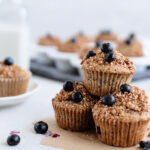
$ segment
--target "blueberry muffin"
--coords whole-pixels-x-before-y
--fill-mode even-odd
[[[95,52],[94,51],[92,52],[87,53],[87,56],[84,57],[81,63],[82,67],[83,73],[84,84],[88,91],[93,95],[102,96],[106,94],[111,93],[115,91],[119,90],[121,84],[126,83],[130,83],[131,80],[134,73],[136,69],[135,66],[131,60],[112,48],[111,44],[109,43],[103,43],[100,49]]]
[[[51,35],[52,34],[48,34],[44,37],[39,38],[38,43],[39,45],[52,46],[57,46],[61,45],[61,42],[59,38]]]
[[[125,56],[134,57],[139,57],[144,56],[142,45],[136,38],[134,35],[135,34],[131,34],[126,40],[119,42],[118,46],[117,50],[118,49],[120,53],[121,53]]]
[[[137,87],[130,85],[126,84],[122,84],[119,91],[112,94],[108,94],[102,97],[93,108],[93,117],[95,122],[97,135],[99,140],[107,144],[120,147],[126,147],[133,146],[139,143],[142,139],[147,129],[148,124],[150,119],[150,114],[148,108],[148,99],[144,90],[142,90]]]
[[[13,96],[19,95],[25,93],[27,89],[29,80],[31,76],[31,73],[22,69],[18,66],[14,64],[14,62],[12,58],[8,57],[2,62],[0,62],[0,97]]]
[[[105,31],[101,31],[100,34],[97,35],[96,40],[97,41],[106,41],[117,42],[118,40],[118,39],[117,35],[110,31],[104,30]]]
[[[84,48],[83,42],[82,44],[76,37],[73,37],[73,38],[67,41],[59,46],[58,50],[62,52],[73,52],[71,53],[77,52]]]
[[[92,116],[92,109],[95,103],[95,99],[91,97],[86,89],[83,84],[84,83],[78,82],[76,82],[74,83],[70,81],[66,81],[64,84],[63,88],[52,100],[53,107],[55,112],[55,115],[57,123],[61,128],[73,131],[82,131],[90,129],[94,126],[94,124]]]

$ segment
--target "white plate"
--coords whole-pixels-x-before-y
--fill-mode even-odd
[[[4,106],[8,106],[17,104],[22,102],[26,100],[27,100],[27,98],[31,96],[36,92],[37,92],[38,88],[39,90],[39,85],[37,83],[33,82],[31,82],[31,84],[30,82],[26,93],[20,95],[7,97],[0,97],[0,107]]]

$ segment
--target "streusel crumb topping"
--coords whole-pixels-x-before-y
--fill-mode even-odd
[[[130,74],[135,72],[136,68],[133,62],[128,58],[124,56],[120,53],[115,50],[113,51],[115,54],[115,60],[111,62],[110,63],[105,61],[105,55],[107,54],[103,53],[100,49],[96,51],[96,56],[95,56],[88,58],[85,56],[82,61],[81,64],[82,64],[82,68],[83,70],[86,69],[93,71],[100,71],[114,73],[122,74],[122,73],[126,74]]]
[[[84,86],[84,84],[80,82],[75,82],[73,91],[65,91],[63,88],[55,97],[54,99],[53,97],[53,101],[57,102],[61,102],[62,107],[64,105],[70,105],[70,107],[75,107],[77,106],[81,108],[84,107],[90,108],[93,107],[96,102],[96,101],[97,100],[90,96],[90,95]],[[75,91],[81,92],[83,99],[78,103],[74,103],[76,102],[71,101],[71,97],[74,92],[77,92]]]
[[[111,94],[114,96],[115,100],[115,103],[112,107],[102,104],[102,97],[100,100],[94,107],[93,110],[93,115],[99,117],[99,119],[105,118],[110,119],[117,119],[127,121],[132,119],[133,121],[136,120],[142,120],[150,118],[150,116],[148,106],[148,98],[146,95],[145,91],[138,88],[139,87],[131,86],[131,93],[129,93],[125,92],[124,94],[120,92],[115,92],[117,93]]]
[[[9,66],[4,64],[2,63],[4,62],[0,62],[0,78],[19,78],[24,77],[28,74],[30,73],[24,70],[20,67],[14,64]]]

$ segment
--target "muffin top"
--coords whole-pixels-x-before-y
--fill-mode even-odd
[[[11,58],[7,58],[3,61],[5,62],[0,62],[0,79],[5,78],[12,78],[10,79],[15,78],[21,78],[26,76],[30,74],[29,72],[24,70],[20,67],[14,64],[13,63],[13,59]]]
[[[120,42],[119,42],[118,46],[117,50],[118,49],[120,53],[121,53],[125,56],[130,56],[134,57],[138,56],[142,56],[144,55],[142,45],[136,38],[135,35],[133,38],[132,33],[128,38]]]
[[[70,39],[64,43],[60,45],[59,50],[65,52],[77,52],[81,50],[84,46],[83,47],[83,43],[81,43],[76,37],[72,37],[74,38]]]
[[[81,63],[82,64],[82,68],[83,70],[98,71],[113,73],[124,74],[133,74],[135,72],[136,68],[133,62],[128,58],[124,56],[120,53],[118,51],[114,50],[113,49],[110,43],[103,43],[102,47],[93,54],[86,54],[88,55],[84,57]]]
[[[105,31],[101,31],[100,34],[98,34],[97,38],[96,36],[96,41],[102,40],[103,41],[117,41],[118,39],[117,35],[112,32],[108,30],[103,30]]]
[[[93,110],[93,115],[95,119],[95,117],[98,119],[105,119],[103,118],[118,120],[127,122],[132,120],[133,121],[145,120],[150,119],[150,114],[148,110],[148,98],[146,95],[145,91],[140,89],[137,87],[131,85],[123,84],[121,87],[119,92],[113,93],[111,96],[110,94],[106,95],[100,99],[94,107]]]
[[[74,83],[70,81],[66,81],[64,84],[63,89],[61,89],[59,93],[54,97],[52,101],[57,103],[58,102],[61,104],[59,105],[63,107],[65,106],[67,107],[68,106],[72,108],[77,108],[77,107],[82,109],[84,108],[88,108],[86,109],[90,108],[91,109],[94,105],[96,102],[96,98],[95,98],[91,96],[90,95],[86,89],[83,83],[79,82],[76,82]]]

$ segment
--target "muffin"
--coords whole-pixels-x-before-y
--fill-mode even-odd
[[[95,52],[93,51],[94,52],[91,51],[86,54],[88,55],[84,57],[81,63],[82,65],[83,74],[84,84],[88,91],[93,95],[102,96],[108,93],[111,93],[115,91],[119,90],[121,84],[126,83],[130,83],[133,75],[136,69],[136,68],[132,61],[128,58],[124,56],[120,53],[118,51],[114,50],[113,49],[110,43],[103,43],[101,49],[100,49]]]
[[[97,35],[96,40],[97,41],[106,41],[117,42],[118,40],[118,39],[117,35],[110,31],[106,31],[108,30],[105,31],[105,30],[99,33],[101,34]]]
[[[92,50],[95,51],[99,49],[101,47],[102,43],[101,41],[97,41],[98,42],[95,42],[94,46],[92,45],[93,46],[88,46],[88,45],[84,47],[86,48],[81,49],[79,52],[79,56],[82,60],[83,58],[88,52]]]
[[[49,34],[48,34],[44,37],[39,38],[38,43],[39,45],[52,46],[57,46],[61,45],[61,43],[60,39],[56,37]]]
[[[118,46],[117,50],[118,49],[120,53],[121,53],[125,56],[136,57],[144,56],[142,45],[136,38],[134,35],[135,34],[131,34],[126,40],[119,42]]]
[[[98,139],[102,142],[113,146],[124,147],[128,147],[133,146],[137,144],[141,141],[144,136],[146,132],[147,128],[150,118],[150,114],[148,108],[148,99],[144,90],[142,90],[137,87],[130,85],[126,84],[122,84],[119,91],[112,94],[108,94],[101,98],[100,99],[94,107],[92,111],[93,113],[93,117],[95,122],[97,135],[98,135]]]
[[[82,32],[78,33],[75,37],[80,41],[78,42],[85,43],[90,43],[94,41],[94,39],[87,36]]]
[[[79,40],[78,39],[74,37],[74,38],[71,39],[67,41],[61,45],[59,46],[58,50],[62,52],[73,52],[71,53],[76,52],[77,52],[84,48],[84,47],[83,43],[79,42]]]
[[[18,66],[13,63],[13,59],[9,57],[2,62],[0,62],[0,97],[13,96],[19,95],[25,93],[27,89],[29,80],[31,75],[31,73],[22,69]]]
[[[91,97],[86,89],[83,84],[84,83],[78,82],[76,82],[74,83],[70,81],[66,81],[64,84],[63,89],[52,99],[52,103],[55,113],[55,115],[57,123],[61,128],[74,131],[82,131],[90,129],[94,126],[94,124],[92,116],[92,109],[95,103],[95,99]]]

